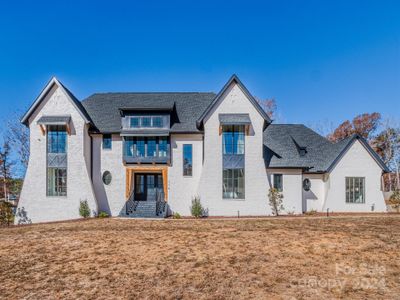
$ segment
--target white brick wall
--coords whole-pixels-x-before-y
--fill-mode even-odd
[[[112,137],[112,149],[102,149],[102,135],[97,135],[93,136],[93,183],[97,200],[99,204],[99,211],[104,211],[114,216],[118,216],[124,206],[126,199],[125,195],[126,181],[126,173],[122,158],[123,148],[122,138],[115,133]],[[105,185],[102,180],[102,176],[105,171],[110,171],[112,178],[111,184]]]
[[[202,134],[175,134],[171,136],[172,164],[168,169],[168,191],[169,195],[168,202],[172,211],[180,213],[182,215],[190,215],[191,199],[198,194],[199,184],[203,166],[202,161],[203,149]],[[192,144],[193,164],[193,175],[189,177],[183,176],[183,144]]]
[[[73,219],[80,217],[78,212],[80,200],[87,200],[91,209],[97,213],[97,204],[95,200],[90,179],[90,163],[88,145],[90,148],[89,138],[87,134],[87,126],[79,113],[63,91],[55,85],[29,119],[31,153],[23,187],[20,198],[18,208],[25,210],[29,219],[33,222],[40,222]],[[46,136],[43,136],[36,121],[43,115],[64,115],[69,113],[71,116],[72,131],[67,140],[68,146],[67,197],[46,197]]]
[[[382,170],[360,142],[357,140],[338,163],[329,176],[329,188],[326,201],[323,208],[324,212],[328,207],[330,211],[341,212],[371,212],[371,206],[374,205],[376,211],[386,211],[386,206],[384,200],[383,192],[381,190],[381,176]],[[365,204],[347,203],[345,201],[345,176],[350,177],[365,177],[365,183],[366,187],[365,192]]]
[[[209,210],[210,215],[233,216],[237,215],[238,211],[242,215],[264,215],[270,213],[267,197],[269,187],[263,157],[263,128],[264,120],[237,84],[233,83],[222,96],[219,103],[205,121],[204,154],[204,161],[199,188],[199,193],[202,202]],[[222,199],[222,137],[219,133],[219,122],[218,113],[249,113],[252,124],[250,135],[245,137],[245,200]]]

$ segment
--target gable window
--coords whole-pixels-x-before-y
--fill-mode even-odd
[[[128,119],[128,123],[123,122],[123,127],[129,126],[128,127],[133,129],[146,128],[165,128],[165,129],[169,128],[169,115],[140,115],[136,116],[127,116],[126,118]]]
[[[151,127],[151,117],[142,117],[142,118],[141,121],[142,119],[141,127]]]
[[[48,125],[47,128],[47,190],[46,192],[47,196],[67,196],[67,137],[66,126],[56,125]]]
[[[231,155],[244,154],[244,147],[245,127],[242,125],[229,125],[227,126],[223,126],[223,154],[226,155]]]
[[[112,149],[112,138],[111,134],[104,134],[103,137],[103,142],[102,146],[104,146],[101,148],[106,149]]]
[[[184,144],[183,147],[183,176],[192,176],[192,170],[193,172],[192,163],[192,145],[190,144]]]
[[[163,126],[163,121],[162,117],[158,117],[160,116],[156,117],[153,117],[153,127],[158,128],[162,128]]]
[[[223,198],[228,199],[244,199],[245,197],[245,192],[244,187],[245,189],[244,178],[244,169],[224,169],[223,172]]]
[[[131,117],[130,120],[130,127],[133,128],[139,128],[140,126],[140,118],[138,117]]]
[[[281,174],[273,174],[273,188],[277,189],[280,192],[284,191],[283,190],[283,175]]]
[[[365,178],[363,177],[347,177],[345,178],[346,184],[346,203],[365,203]]]

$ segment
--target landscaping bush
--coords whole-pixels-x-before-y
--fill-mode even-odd
[[[85,201],[80,201],[79,213],[81,217],[86,218],[90,217],[90,210],[87,200],[83,200]]]
[[[203,217],[204,213],[204,209],[202,206],[200,199],[201,198],[197,196],[192,199],[192,204],[190,208],[191,212],[191,215],[196,218],[200,218]]]
[[[181,219],[181,215],[177,212],[176,211],[173,215],[173,219]]]
[[[98,218],[108,218],[109,217],[108,213],[104,212],[105,211],[100,211],[98,215]]]
[[[0,225],[7,226],[13,224],[14,217],[11,204],[7,202],[0,202]]]
[[[283,203],[283,198],[284,198],[281,192],[278,191],[280,190],[273,188],[272,187],[269,191],[268,197],[269,199],[269,203],[271,207],[272,213],[273,215],[278,216],[281,211],[284,210]]]

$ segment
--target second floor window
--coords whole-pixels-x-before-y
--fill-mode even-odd
[[[223,140],[223,154],[226,155],[233,155],[244,154],[245,139],[245,133],[244,126],[240,125],[229,125],[227,126],[223,126],[223,134],[222,132]]]
[[[167,137],[160,137],[159,140],[159,157],[165,157],[167,156],[168,148],[168,141]]]
[[[67,132],[65,126],[52,125],[47,127],[47,149],[48,153],[66,153]]]
[[[128,157],[168,157],[169,148],[168,137],[164,136],[162,137],[124,137],[124,155]]]
[[[53,125],[49,125],[47,128],[47,193],[46,191],[47,196],[67,196],[67,137],[66,126]]]
[[[146,116],[130,116],[129,119],[129,127],[134,129],[141,128],[163,128],[168,125],[167,121],[166,121],[164,116],[148,116],[144,115]]]
[[[103,137],[103,149],[112,149],[112,138],[111,134],[104,134]]]
[[[183,147],[183,176],[192,176],[193,167],[192,166],[192,145],[190,144],[184,144]]]

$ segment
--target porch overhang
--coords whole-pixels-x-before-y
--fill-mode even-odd
[[[219,114],[218,116],[220,124],[219,129],[219,133],[221,136],[222,132],[222,128],[223,126],[236,125],[243,125],[245,128],[246,135],[249,135],[250,130],[251,122],[249,115],[250,114],[242,113],[236,113],[231,114]]]
[[[41,117],[40,117],[37,123],[39,125],[43,135],[45,134],[45,130],[46,126],[51,125],[62,125],[66,126],[67,131],[70,136],[71,129],[70,131],[70,126],[71,116],[69,115],[63,115],[53,116],[45,115]]]

